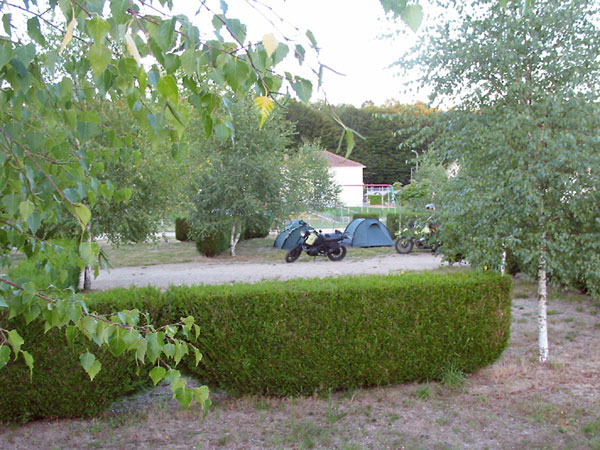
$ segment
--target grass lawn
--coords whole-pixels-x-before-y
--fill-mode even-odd
[[[168,242],[160,240],[154,243],[147,243],[129,244],[116,247],[106,242],[100,244],[113,267],[140,266],[195,262],[208,262],[213,261],[221,263],[227,261],[252,262],[269,262],[280,261],[284,259],[286,251],[273,247],[274,236],[262,239],[253,239],[240,242],[236,248],[237,255],[234,259],[226,252],[214,258],[208,258],[197,252],[194,242],[180,242],[173,238],[169,238]],[[394,247],[361,248],[349,247],[346,259],[362,259],[395,253]],[[303,253],[302,258],[310,258]]]

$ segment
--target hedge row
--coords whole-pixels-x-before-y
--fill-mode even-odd
[[[87,301],[89,309],[101,312],[137,308],[148,313],[156,325],[177,322],[182,316],[193,315],[200,326],[199,346],[205,356],[197,368],[193,361],[182,360],[181,367],[204,383],[240,394],[304,395],[327,389],[346,389],[434,379],[450,364],[468,373],[492,362],[500,356],[509,339],[511,279],[489,274],[468,273],[464,274],[417,274],[331,278],[320,280],[296,280],[220,286],[173,287],[164,292],[154,288],[119,289],[91,294]],[[52,330],[44,335],[43,327],[10,322],[0,316],[0,325],[5,328],[16,327],[27,342],[24,347],[35,357],[33,381],[29,382],[29,371],[19,358],[0,370],[0,421],[22,421],[38,417],[83,417],[95,414],[115,400],[148,384],[147,368],[141,367],[137,376],[135,363],[127,358],[114,358],[89,342],[76,342],[72,348],[67,345],[63,330]],[[79,355],[89,349],[102,361],[102,369],[92,383],[79,364]]]
[[[61,418],[90,417],[107,408],[112,402],[149,384],[148,371],[141,367],[138,376],[135,362],[125,357],[115,358],[108,351],[100,350],[92,341],[75,340],[72,347],[67,344],[64,330],[53,329],[44,334],[44,327],[38,321],[28,325],[16,320],[9,321],[0,313],[0,326],[6,329],[16,329],[26,342],[22,348],[34,356],[34,368],[32,377],[21,356],[0,370],[0,422],[24,422],[39,418]],[[89,350],[103,364],[93,383],[80,365],[79,355]]]
[[[378,213],[356,213],[352,215],[352,220],[353,220],[361,218],[370,219],[379,219],[379,217],[380,217]]]
[[[509,337],[511,280],[491,274],[464,274],[408,274],[400,276],[347,277],[324,279],[317,283],[308,279],[230,286],[173,287],[162,293],[157,290],[123,290],[98,293],[95,300],[121,307],[135,307],[148,311],[162,325],[184,316],[193,315],[201,326],[199,345],[204,355],[203,362],[196,368],[192,361],[184,363],[188,371],[203,382],[240,394],[265,394],[288,395],[309,394],[322,389],[346,389],[436,379],[449,364],[469,373],[496,360],[505,348]],[[115,302],[117,298],[124,299],[125,303]]]

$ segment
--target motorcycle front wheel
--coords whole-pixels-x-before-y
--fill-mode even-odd
[[[345,246],[340,246],[339,248],[327,254],[328,258],[332,261],[338,261],[342,260],[345,256],[347,251]]]
[[[414,244],[413,240],[405,237],[401,236],[396,240],[395,244],[395,248],[398,254],[407,254],[411,252],[413,248]]]
[[[285,257],[285,261],[288,263],[292,263],[298,259],[302,251],[301,247],[295,247],[288,251],[288,252]]]

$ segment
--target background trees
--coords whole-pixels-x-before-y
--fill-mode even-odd
[[[597,3],[587,1],[563,2],[552,0],[538,1],[527,11],[517,1],[504,6],[494,1],[476,0],[459,7],[461,20],[454,23],[442,23],[428,33],[418,53],[404,57],[403,65],[423,68],[421,83],[432,86],[437,100],[455,100],[459,106],[448,117],[446,132],[434,142],[439,156],[447,162],[456,161],[460,168],[443,193],[440,211],[445,228],[445,252],[459,252],[476,265],[500,267],[504,250],[508,250],[537,274],[539,289],[540,361],[548,360],[546,329],[546,277],[572,284],[583,279],[591,291],[598,293],[598,262],[600,225],[597,208],[600,182],[600,154],[597,150],[599,118],[597,105],[600,43]]]
[[[232,122],[235,131],[231,139],[221,142],[216,139],[211,140],[205,152],[207,163],[194,184],[194,207],[190,218],[193,232],[198,240],[220,233],[224,225],[229,229],[229,246],[231,255],[235,257],[235,248],[244,229],[259,227],[269,226],[287,220],[291,214],[301,212],[310,206],[323,206],[326,202],[335,203],[336,192],[324,158],[320,156],[318,145],[304,144],[298,149],[289,148],[293,128],[277,110],[261,127],[252,98],[235,98],[231,104]]]
[[[415,166],[415,157],[413,150],[420,154],[424,153],[428,148],[429,140],[416,139],[422,129],[432,125],[437,115],[437,111],[422,104],[404,105],[392,100],[379,107],[368,102],[360,108],[350,105],[335,105],[331,106],[320,103],[305,105],[292,100],[286,108],[286,117],[296,125],[297,135],[293,138],[297,144],[304,140],[313,141],[317,140],[329,151],[335,152],[339,143],[340,132],[332,114],[363,137],[355,139],[355,146],[350,157],[366,166],[364,170],[364,183],[369,184],[391,184],[395,182],[406,184],[410,181],[411,167]]]

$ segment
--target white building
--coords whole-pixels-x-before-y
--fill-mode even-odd
[[[366,167],[362,164],[327,151],[322,151],[323,155],[328,160],[329,169],[333,176],[335,182],[341,187],[340,198],[341,203],[345,206],[363,206],[363,169]]]

